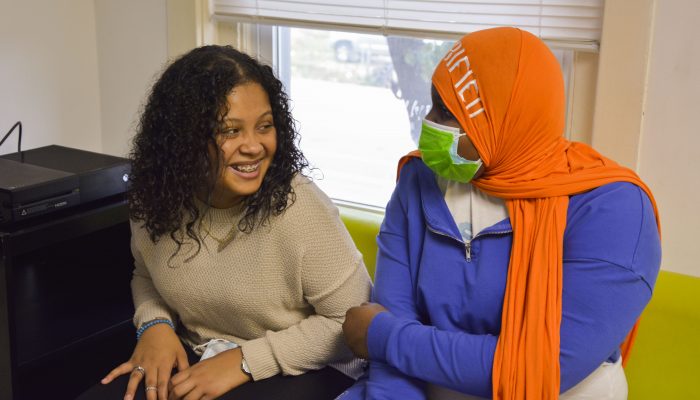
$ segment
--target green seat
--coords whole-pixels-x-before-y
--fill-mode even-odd
[[[642,315],[638,333],[626,370],[629,387],[629,400],[664,399],[700,399],[700,278],[666,271],[662,271],[659,276],[652,299]]]
[[[356,246],[362,254],[365,265],[371,278],[374,279],[377,250],[376,238],[383,218],[383,213],[366,210],[345,206],[339,206],[341,218],[349,231]]]
[[[629,400],[690,399],[700,399],[700,328],[700,278],[670,272],[662,271],[658,279],[652,300],[643,313],[637,338],[626,371],[629,387]],[[363,257],[370,276],[374,277],[377,248],[376,239],[383,216],[381,213],[340,206],[341,217]]]

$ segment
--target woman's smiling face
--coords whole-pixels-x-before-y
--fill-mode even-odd
[[[227,98],[229,111],[224,118],[224,128],[216,136],[218,146],[220,150],[220,167],[211,200],[211,205],[217,208],[229,208],[239,203],[243,197],[251,195],[258,191],[275,155],[277,144],[276,131],[272,111],[267,93],[259,83],[246,83],[233,88]]]

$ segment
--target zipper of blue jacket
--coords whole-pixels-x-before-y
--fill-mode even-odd
[[[471,241],[467,242],[467,261],[471,263],[471,243],[475,240],[480,237],[494,235],[498,235],[512,233],[512,230],[505,230],[501,231],[485,232],[480,232],[475,236],[473,237]]]
[[[452,239],[458,242],[464,246],[467,247],[467,245],[464,241],[453,236],[447,233],[441,232],[434,229],[430,226],[431,225],[426,224],[428,230],[433,233]],[[467,259],[470,263],[471,258],[470,255],[470,250],[471,249],[467,250]]]
[[[467,262],[471,263],[471,243],[475,240],[480,237],[491,235],[498,235],[503,234],[512,233],[512,230],[508,230],[491,232],[481,232],[474,236],[471,241],[465,241],[457,238],[449,234],[442,232],[436,230],[426,224],[428,230],[434,233],[454,240],[462,244],[465,248],[465,255]]]

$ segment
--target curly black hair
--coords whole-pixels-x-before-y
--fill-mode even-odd
[[[218,148],[215,136],[225,128],[224,118],[229,111],[227,97],[235,86],[250,83],[258,83],[263,87],[269,98],[276,130],[277,148],[270,166],[257,192],[243,199],[244,215],[237,225],[241,232],[250,232],[257,226],[268,222],[271,215],[280,215],[295,199],[291,183],[293,177],[309,166],[297,145],[299,138],[289,107],[289,100],[280,81],[275,77],[272,68],[229,46],[210,45],[197,48],[180,57],[167,67],[152,88],[140,118],[130,157],[132,165],[128,195],[130,217],[136,221],[142,221],[154,243],[166,233],[178,244],[178,251],[184,240],[176,234],[184,225],[188,236],[200,246],[200,238],[194,228],[201,215],[194,198],[205,189],[210,197],[213,191],[221,155],[220,150],[215,159],[210,159],[209,147]]]

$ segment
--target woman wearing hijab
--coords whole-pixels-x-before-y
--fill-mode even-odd
[[[425,118],[418,149],[400,161],[398,183],[388,206],[378,239],[377,273],[372,303],[349,309],[344,326],[345,338],[355,354],[371,360],[367,377],[348,391],[342,399],[441,399],[474,398],[515,399],[625,399],[628,391],[622,364],[628,355],[639,316],[650,299],[660,265],[661,254],[658,215],[652,194],[634,172],[617,164],[586,145],[564,140],[565,104],[563,81],[558,62],[541,40],[515,28],[498,28],[472,33],[460,39],[437,66],[433,76],[433,107]]]

